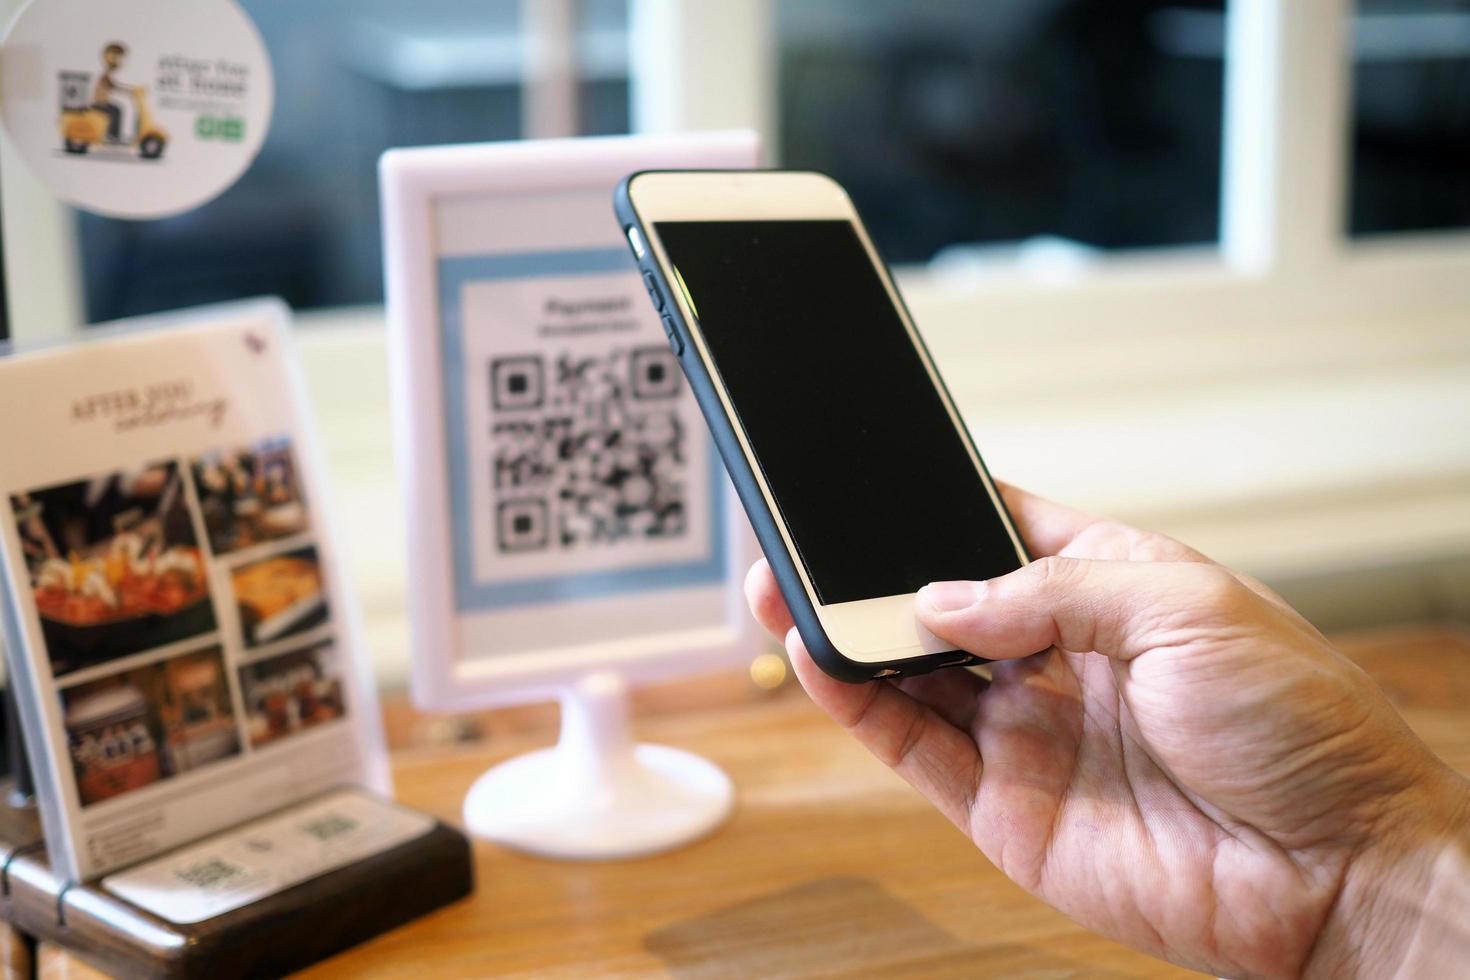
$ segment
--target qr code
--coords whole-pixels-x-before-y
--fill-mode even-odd
[[[489,365],[492,406],[492,482],[496,496],[495,541],[501,553],[543,552],[609,544],[632,539],[672,539],[686,534],[688,435],[679,414],[678,397],[682,389],[677,360],[663,345],[617,349],[601,357],[579,354],[505,356]]]
[[[210,858],[193,864],[187,868],[176,871],[175,875],[185,883],[195,887],[207,889],[221,884],[243,874],[243,868],[218,858]]]
[[[358,822],[352,818],[333,813],[329,813],[317,819],[304,824],[302,828],[307,834],[320,841],[330,840],[355,829],[359,826]]]

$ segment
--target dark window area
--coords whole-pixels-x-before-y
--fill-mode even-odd
[[[4,267],[4,255],[3,248],[0,248],[0,344],[7,342],[10,338],[9,315],[8,287],[7,283],[8,277],[3,271]]]
[[[1057,237],[1104,250],[1215,243],[1219,234],[1226,0],[773,0],[779,85],[776,159],[785,166],[824,169],[849,188],[886,256],[896,262],[924,262],[947,250],[980,254],[1030,239]],[[79,216],[87,317],[93,321],[239,297],[276,293],[298,308],[377,302],[382,299],[376,160],[389,147],[519,138],[521,134],[520,0],[242,0],[265,39],[277,76],[273,125],[259,158],[236,186],[200,209],[172,219],[138,222]],[[1343,227],[1351,235],[1470,227],[1470,0],[1360,0],[1352,34],[1351,152]],[[629,127],[628,0],[579,0],[578,29],[582,133],[621,133]]]
[[[779,4],[781,156],[784,165],[825,170],[847,186],[889,260],[925,261],[947,246],[1059,236],[1105,250],[1209,242],[1218,238],[1223,84],[1223,0],[985,0],[930,0],[807,1]]]
[[[134,222],[84,215],[79,218],[87,317],[92,321],[254,295],[277,294],[297,308],[378,302],[383,298],[376,166],[379,155],[389,147],[511,139],[522,133],[518,2],[507,0],[242,0],[265,40],[275,71],[275,105],[271,131],[258,158],[237,184],[206,206],[172,219]],[[625,0],[583,0],[579,34],[592,56],[580,89],[583,133],[626,133],[628,113]]]
[[[1352,144],[1348,226],[1353,235],[1470,227],[1470,0],[1365,0],[1359,3],[1354,33],[1355,70],[1352,110]]]

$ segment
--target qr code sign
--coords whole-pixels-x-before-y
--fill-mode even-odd
[[[583,353],[504,356],[490,362],[492,482],[495,494],[494,535],[501,554],[566,550],[632,540],[669,539],[685,535],[687,524],[688,434],[679,413],[678,398],[682,388],[676,360],[665,346],[618,348],[600,356]]]

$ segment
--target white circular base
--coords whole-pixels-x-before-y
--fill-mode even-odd
[[[490,769],[475,781],[464,802],[465,826],[472,834],[539,856],[574,860],[628,858],[667,850],[703,837],[725,821],[733,807],[733,787],[727,775],[711,762],[693,754],[666,746],[639,744],[597,778],[568,755],[566,745],[531,752]]]

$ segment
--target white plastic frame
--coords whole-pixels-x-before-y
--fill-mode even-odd
[[[627,174],[640,169],[743,168],[757,163],[758,142],[751,132],[719,132],[672,136],[588,138],[391,150],[380,161],[390,370],[399,472],[403,475],[409,543],[408,570],[413,699],[424,708],[453,711],[554,699],[591,673],[612,670],[631,682],[647,682],[748,661],[759,649],[756,629],[742,599],[743,576],[759,553],[743,513],[725,480],[725,620],[698,629],[651,630],[646,637],[470,658],[459,647],[452,566],[447,443],[441,409],[443,399],[434,223],[435,206],[446,199],[494,194],[606,191],[608,246],[627,247],[611,210],[612,188]],[[671,589],[667,600],[677,602],[683,589]]]

